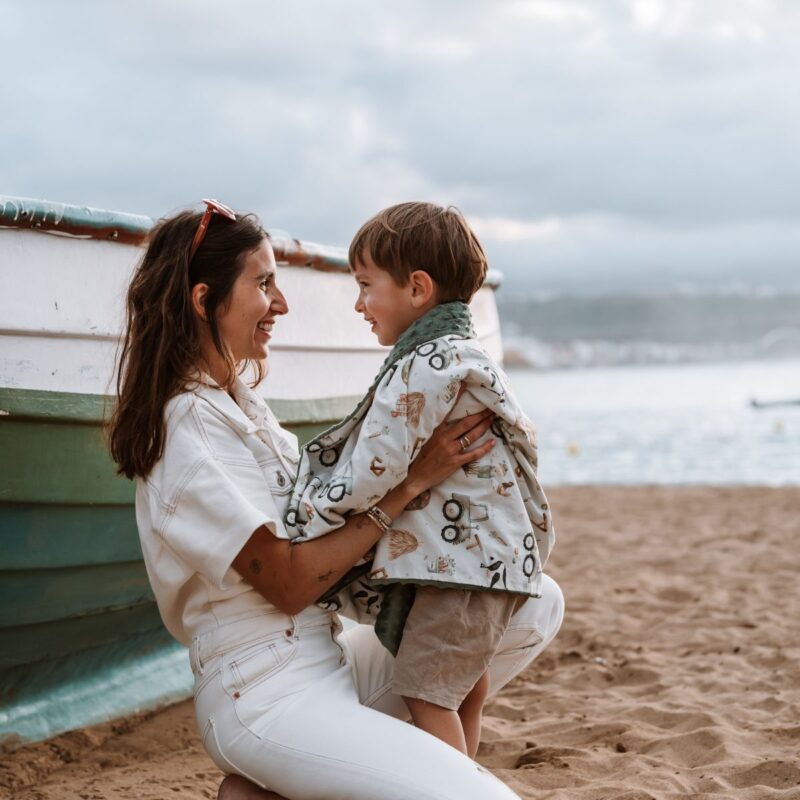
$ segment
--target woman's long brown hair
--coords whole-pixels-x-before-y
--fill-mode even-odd
[[[226,389],[234,382],[238,365],[220,336],[216,316],[220,308],[224,310],[235,282],[243,268],[245,257],[258,247],[267,235],[254,215],[238,216],[235,222],[214,214],[202,243],[189,264],[189,249],[202,215],[187,211],[157,222],[149,235],[147,249],[131,280],[126,300],[126,327],[118,360],[117,377],[117,402],[108,426],[108,444],[119,473],[129,478],[146,477],[163,454],[165,439],[164,408],[168,401],[182,390],[200,368],[200,322],[193,308],[191,294],[192,288],[199,283],[207,284],[205,315],[213,343],[228,367]],[[256,362],[259,379],[261,364]]]

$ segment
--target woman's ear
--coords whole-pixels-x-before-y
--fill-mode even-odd
[[[203,283],[198,283],[192,288],[191,293],[192,306],[196,314],[203,322],[208,322],[205,310],[205,303],[208,290],[208,285]]]
[[[430,275],[422,270],[415,270],[409,277],[409,281],[411,289],[411,302],[413,307],[420,308],[428,304],[431,300],[435,300],[436,291],[437,287]]]

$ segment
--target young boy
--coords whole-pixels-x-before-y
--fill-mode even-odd
[[[348,514],[365,510],[385,533],[348,593],[366,615],[376,616],[377,636],[396,656],[392,691],[404,698],[416,724],[474,758],[478,748],[482,707],[488,691],[487,670],[518,602],[540,593],[541,573],[555,539],[547,503],[537,479],[535,432],[510,390],[505,376],[475,338],[467,304],[482,284],[488,264],[476,237],[458,211],[426,203],[404,203],[384,210],[363,225],[350,246],[349,260],[360,289],[355,309],[363,314],[381,344],[394,346],[369,391],[350,416],[306,445],[285,522],[291,538],[313,538],[340,527]],[[379,509],[379,500],[404,478],[419,449],[444,419],[455,420],[485,408],[493,410],[496,419],[489,434],[498,441],[492,450],[410,504],[400,517],[392,521]],[[479,443],[463,441],[465,450]]]

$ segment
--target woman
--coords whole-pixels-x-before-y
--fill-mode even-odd
[[[195,679],[196,716],[206,750],[219,768],[233,777],[223,782],[220,797],[423,799],[514,798],[515,794],[461,753],[407,724],[405,704],[390,694],[392,659],[365,625],[342,633],[338,617],[313,603],[374,546],[382,531],[366,514],[355,515],[333,534],[297,545],[289,544],[282,522],[298,457],[296,439],[282,429],[268,407],[238,376],[245,365],[266,363],[273,324],[289,310],[276,282],[275,260],[267,236],[256,219],[207,200],[206,213],[183,212],[156,225],[128,292],[127,325],[118,378],[119,401],[110,428],[110,448],[121,473],[137,479],[136,514],[146,566],[164,623],[174,637],[188,646]],[[378,502],[382,513],[394,518],[413,499],[463,465],[489,452],[492,441],[464,452],[458,438],[478,439],[492,424],[488,415],[478,414],[437,430],[415,460],[406,479]],[[558,586],[547,578],[543,598],[528,601],[515,616],[491,669],[492,692],[498,690],[543,650],[559,628],[564,604]]]

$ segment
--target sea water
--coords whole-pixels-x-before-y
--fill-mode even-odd
[[[800,404],[754,409],[750,401],[800,400],[800,359],[660,366],[640,366],[543,371],[513,370],[509,374],[519,399],[538,430],[540,477],[544,485],[600,483],[641,484],[750,484],[783,485],[800,484]]]

